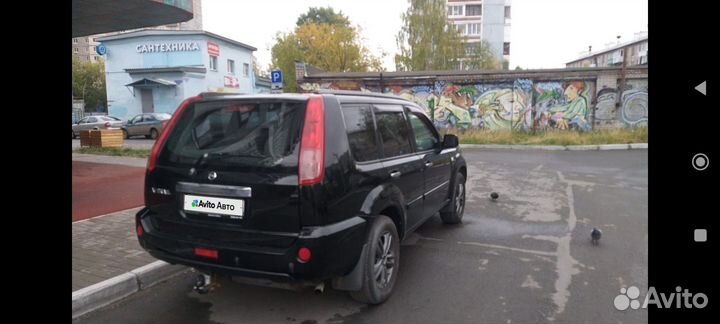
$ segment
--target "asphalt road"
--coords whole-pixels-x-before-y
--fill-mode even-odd
[[[297,292],[245,285],[222,281],[220,287],[205,296],[189,291],[194,273],[189,271],[113,305],[79,319],[75,323],[454,323],[647,323],[647,310],[615,310],[613,301],[623,287],[634,285],[646,292],[648,256],[647,151],[491,151],[465,150],[464,154],[469,163],[468,202],[462,226],[445,226],[435,216],[403,243],[399,279],[393,296],[383,305],[371,307],[355,302],[345,293],[328,289],[321,296],[309,291]],[[603,238],[598,246],[590,245],[590,231],[594,226],[603,230]],[[492,191],[499,192],[499,199],[493,202],[488,197]]]

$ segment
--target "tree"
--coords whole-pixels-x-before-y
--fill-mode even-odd
[[[319,19],[313,13],[312,7],[309,12],[300,17],[299,24],[292,33],[277,33],[276,42],[272,48],[272,68],[278,68],[284,71],[284,89],[289,92],[297,92],[297,87],[295,75],[295,61],[301,61],[327,71],[340,72],[362,72],[370,70],[382,70],[382,64],[381,57],[376,57],[361,43],[359,27],[350,27],[339,18],[334,20],[321,15]],[[316,23],[314,19],[326,21],[334,21],[337,23]],[[340,14],[335,14],[331,8],[327,8],[326,12],[345,17]]]
[[[500,69],[502,64],[498,61],[493,52],[490,43],[485,40],[479,42],[467,44],[466,51],[466,56],[463,64],[467,70],[477,70]]]
[[[462,43],[463,39],[453,24],[448,21],[445,0],[409,0],[410,8],[402,15],[403,25],[395,38],[401,52],[395,56],[396,67],[398,71],[450,70],[458,68],[460,58],[464,56],[464,47]]]
[[[299,27],[306,23],[327,24],[333,25],[337,25],[350,28],[350,22],[348,18],[341,13],[343,12],[340,11],[336,13],[333,8],[329,7],[324,8],[310,7],[307,13],[301,15],[298,19],[296,25]]]
[[[107,107],[106,89],[106,85],[104,69],[104,64],[99,62],[82,62],[79,57],[73,55],[72,60],[72,71],[73,93],[75,98],[82,98],[85,103],[85,107],[86,111],[93,111],[99,106]]]
[[[269,78],[270,74],[269,70],[262,70],[255,55],[254,54],[252,58],[253,70],[256,77],[260,77]]]

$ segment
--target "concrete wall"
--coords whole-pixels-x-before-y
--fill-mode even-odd
[[[339,74],[321,73],[316,76],[309,76],[299,81],[300,88],[306,92],[320,89],[353,90],[378,92],[391,93],[401,96],[422,106],[438,127],[480,128],[494,130],[535,130],[554,129],[587,131],[600,128],[645,127],[648,121],[648,101],[647,68],[635,68],[626,70],[625,88],[618,103],[619,87],[622,82],[621,69],[607,69],[546,70],[494,73],[464,73],[418,74],[386,73],[381,82],[380,76],[374,77],[368,74],[347,74],[346,78]]]

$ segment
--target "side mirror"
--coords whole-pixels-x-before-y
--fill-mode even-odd
[[[452,134],[445,134],[443,140],[442,147],[443,149],[448,148],[455,148],[459,146],[459,140],[457,136]]]

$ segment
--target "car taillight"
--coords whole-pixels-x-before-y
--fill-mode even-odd
[[[195,248],[194,251],[195,255],[201,257],[216,260],[218,260],[218,251],[213,249],[197,248]]]
[[[201,100],[201,97],[197,96],[195,97],[191,97],[182,102],[169,121],[165,127],[163,132],[161,132],[158,138],[154,144],[152,148],[151,154],[148,160],[146,174],[149,174],[154,171],[159,154],[173,128],[174,128],[186,108],[197,101]]]
[[[110,122],[106,122],[104,125],[105,128],[110,128],[111,127],[111,123]]]
[[[306,247],[302,247],[298,250],[297,257],[298,261],[302,263],[306,263],[310,261],[312,254],[310,249]]]
[[[142,237],[144,233],[144,230],[141,224],[138,224],[136,228],[137,234],[138,237]]]
[[[323,98],[320,96],[312,96],[308,101],[306,110],[299,157],[299,185],[311,185],[319,183],[323,180],[324,172],[325,140],[325,119]]]

